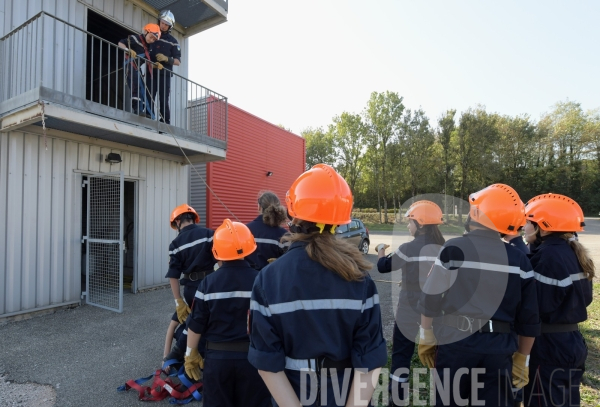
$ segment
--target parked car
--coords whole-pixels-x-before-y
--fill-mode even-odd
[[[345,225],[341,225],[336,228],[336,237],[343,239],[349,239],[351,243],[354,243],[363,254],[368,254],[370,241],[369,235],[369,231],[361,220],[357,219],[352,219],[350,223]]]

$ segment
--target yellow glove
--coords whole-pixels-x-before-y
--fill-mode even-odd
[[[134,50],[130,49],[128,50],[130,51],[128,51],[131,58],[134,59],[137,57],[137,53]]]
[[[204,362],[202,357],[198,352],[197,348],[191,349],[189,347],[186,353],[184,365],[186,374],[192,379],[196,381],[200,381],[202,379],[203,375],[201,371],[204,367]]]
[[[390,247],[390,245],[385,244],[381,243],[379,244],[375,247],[375,251],[378,252],[382,249],[384,249],[384,250]]]
[[[435,357],[437,341],[435,337],[432,329],[426,329],[420,328],[420,335],[418,348],[418,352],[419,358],[422,364],[429,368],[435,368]]]
[[[529,381],[529,355],[524,355],[518,352],[515,352],[512,357],[513,361],[512,374],[512,383],[514,387],[520,389],[527,385]]]
[[[175,298],[177,316],[180,323],[184,324],[191,311],[188,305],[180,298],[176,299]]]
[[[161,53],[157,54],[156,55],[156,60],[160,62],[168,62],[169,60],[169,58],[163,54]]]
[[[161,63],[157,62],[153,65],[159,70],[162,70],[163,69],[163,65]]]
[[[275,261],[277,258],[271,258],[267,259],[267,260],[269,264]]]

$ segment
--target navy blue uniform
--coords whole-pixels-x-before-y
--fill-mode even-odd
[[[131,97],[141,99],[138,103],[138,111],[143,111],[146,105],[151,106],[150,100],[151,92],[150,94],[151,81],[141,80],[139,70],[138,64],[143,64],[145,60],[141,59],[136,60],[128,57],[127,68],[127,84],[131,90]],[[136,52],[139,58],[150,59],[149,43],[147,44],[143,35],[138,34],[136,35],[130,35],[126,38],[119,41],[124,44],[129,48]],[[146,62],[146,68],[147,76],[151,77],[156,76],[156,72],[150,64]]]
[[[386,345],[383,336],[378,292],[373,281],[368,275],[362,281],[348,282],[335,273],[309,258],[303,242],[294,242],[287,253],[261,270],[256,279],[252,292],[250,346],[248,357],[251,364],[259,370],[274,372],[284,371],[298,397],[310,400],[310,389],[301,389],[300,369],[321,370],[314,367],[331,366],[337,363],[337,378],[340,386],[349,368],[364,368],[371,370],[384,366],[387,361]],[[326,381],[327,404],[319,395],[312,405],[344,406],[347,394],[342,394],[342,404],[336,404],[331,374],[318,381]],[[340,392],[339,386],[335,391]]]
[[[169,99],[172,73],[168,72],[173,70],[173,65],[166,62],[160,62],[165,69],[158,71],[160,73],[152,77],[152,95],[154,99],[159,92],[160,110],[162,118],[168,125],[170,122],[170,112]],[[156,54],[162,54],[168,57],[181,60],[181,50],[177,40],[169,33],[161,33],[161,38],[150,45],[150,52],[152,60],[156,62]]]
[[[409,373],[402,373],[397,369],[407,369],[403,372],[409,371],[421,319],[421,315],[417,307],[418,302],[421,292],[421,286],[435,261],[441,247],[425,235],[418,235],[410,242],[404,243],[393,253],[378,260],[377,266],[380,273],[386,273],[402,269],[402,285],[395,317],[396,321],[394,328],[392,358],[389,387],[391,405],[406,405],[406,403],[397,401],[406,399],[407,395],[402,387],[402,383],[408,383]]]
[[[169,269],[165,277],[180,279],[180,283],[183,287],[183,297],[186,303],[191,307],[193,303],[195,293],[203,278],[214,271],[215,260],[212,253],[213,231],[195,224],[182,228],[179,234],[171,243],[169,247]],[[182,334],[176,345],[181,349],[185,349],[186,336]],[[204,340],[199,346],[199,350],[203,352]],[[181,278],[183,273],[184,278]]]
[[[529,384],[525,387],[524,402],[526,406],[578,406],[580,402],[579,388],[587,354],[587,349],[584,339],[578,329],[567,332],[546,333],[547,327],[569,324],[577,324],[588,319],[586,307],[592,302],[592,283],[584,275],[575,253],[571,248],[567,241],[555,235],[551,235],[542,239],[541,245],[531,253],[531,260],[535,273],[542,328],[542,335],[536,339],[531,354],[530,363]]]
[[[208,342],[205,356],[203,400],[206,407],[218,406],[231,407],[244,406],[268,406],[270,402],[270,393],[255,368],[250,365],[246,351],[235,350],[235,347],[245,346],[247,350],[249,343],[247,324],[252,286],[258,272],[243,260],[226,261],[218,270],[203,280],[196,294],[191,316],[188,321],[188,329],[201,335]],[[228,346],[234,346],[233,350],[224,350]],[[217,349],[219,344],[223,350]]]
[[[281,237],[287,233],[286,229],[278,226],[273,227],[265,224],[263,220],[263,215],[261,214],[256,219],[249,223],[247,225],[254,237],[257,245],[257,250],[245,258],[249,263],[258,270],[260,270],[268,264],[268,259],[273,258],[279,258],[284,252],[286,245],[280,242]]]
[[[540,332],[536,285],[531,265],[526,255],[516,248],[501,241],[498,233],[490,230],[475,230],[463,236],[447,241],[439,255],[424,287],[418,306],[423,315],[435,318],[433,324],[435,335],[441,345],[437,349],[435,367],[439,373],[448,367],[450,374],[450,399],[445,401],[439,391],[436,395],[437,405],[458,405],[459,399],[469,399],[471,395],[471,372],[460,377],[459,394],[455,394],[452,384],[454,377],[461,368],[484,368],[485,372],[479,372],[477,379],[484,386],[477,391],[477,399],[493,406],[512,406],[514,402],[511,383],[512,355],[518,348],[517,336],[536,337]]]

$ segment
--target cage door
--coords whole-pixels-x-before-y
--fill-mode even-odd
[[[124,183],[123,172],[113,172],[115,173],[95,174],[88,177],[87,197],[88,201],[87,224],[87,253],[86,282],[87,304],[119,312],[123,311],[123,235]]]

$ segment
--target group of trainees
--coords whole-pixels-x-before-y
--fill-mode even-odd
[[[368,406],[387,356],[378,292],[369,272],[373,265],[351,244],[334,236],[336,226],[349,223],[354,199],[347,183],[333,168],[320,163],[298,177],[290,187],[283,207],[273,192],[260,195],[258,202],[259,216],[247,225],[226,219],[215,232],[197,225],[199,217],[187,204],[174,209],[170,223],[179,233],[169,247],[170,260],[168,273],[177,308],[165,344],[165,360],[183,360],[187,377],[203,381],[204,406]],[[448,392],[437,392],[435,405],[465,405],[512,406],[520,397],[527,406],[579,405],[579,386],[587,351],[576,324],[587,319],[586,308],[592,297],[593,263],[575,236],[584,227],[582,209],[570,198],[554,194],[539,195],[524,205],[513,188],[497,183],[469,196],[470,210],[463,236],[445,241],[438,227],[444,220],[439,206],[429,201],[415,201],[406,214],[409,231],[415,238],[385,257],[385,245],[377,245],[379,272],[402,271],[402,283],[394,330],[389,405],[408,405],[408,379],[416,341],[420,360],[445,382]],[[170,349],[170,334],[179,329],[178,342]],[[529,247],[517,238],[523,226]],[[289,232],[279,226],[289,217]]]
[[[493,184],[469,196],[470,209],[463,236],[445,241],[437,226],[443,223],[441,208],[431,201],[417,201],[407,210],[408,228],[414,238],[386,257],[385,252],[388,245],[378,244],[378,269],[382,274],[401,269],[402,283],[395,319],[389,389],[391,406],[408,405],[408,384],[412,356],[417,342],[419,359],[445,387],[445,391],[436,391],[435,406],[473,405],[500,406],[579,406],[581,381],[588,349],[577,325],[587,319],[586,307],[591,303],[594,265],[587,251],[577,239],[577,232],[585,230],[583,212],[575,201],[563,195],[549,193],[536,196],[524,204],[514,189],[504,184]]]

